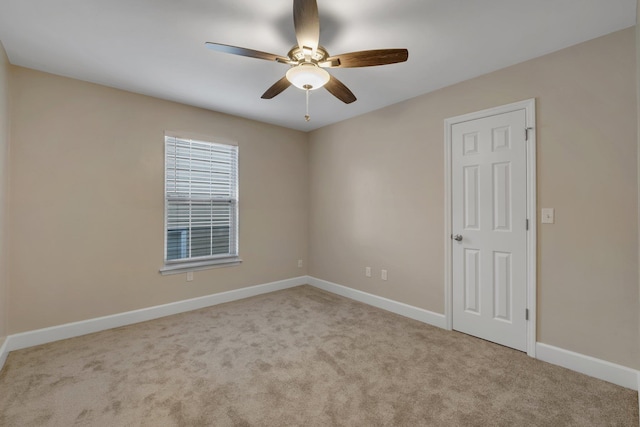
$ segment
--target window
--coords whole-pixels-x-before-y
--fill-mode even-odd
[[[181,138],[167,135],[165,139],[165,267],[160,271],[166,273],[197,269],[218,264],[238,263],[238,196],[238,153],[237,146]]]

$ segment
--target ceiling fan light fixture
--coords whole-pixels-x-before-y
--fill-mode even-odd
[[[408,49],[381,49],[351,52],[335,56],[330,56],[326,49],[319,45],[320,31],[320,25],[317,4],[317,0],[293,0],[293,17],[295,33],[297,44],[292,47],[286,57],[256,50],[218,43],[206,42],[206,47],[216,51],[290,65],[291,67],[283,77],[265,91],[261,99],[272,99],[292,85],[305,91],[308,99],[309,91],[324,87],[332,95],[346,104],[354,103],[357,98],[346,86],[335,77],[328,73],[324,68],[357,68],[393,64],[408,61]]]
[[[290,83],[299,88],[305,90],[313,90],[323,87],[330,79],[330,74],[325,70],[311,63],[305,63],[298,65],[291,68],[287,71],[286,76]]]

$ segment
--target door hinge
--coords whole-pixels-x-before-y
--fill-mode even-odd
[[[529,309],[525,309],[525,320],[527,320],[528,322],[529,318]]]
[[[529,139],[529,133],[532,129],[533,131],[533,127],[526,127],[525,130],[525,141],[528,141]]]
[[[529,230],[529,219],[526,219],[526,230]]]

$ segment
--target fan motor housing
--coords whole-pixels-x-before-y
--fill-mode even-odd
[[[305,50],[296,45],[289,51],[287,55],[292,61],[300,63],[306,60],[305,54]],[[324,47],[318,46],[315,52],[313,52],[310,58],[311,62],[315,64],[322,62],[330,56]]]

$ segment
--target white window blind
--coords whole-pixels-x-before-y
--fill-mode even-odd
[[[238,152],[236,146],[165,136],[165,264],[224,259],[238,256],[237,238],[238,175]]]

